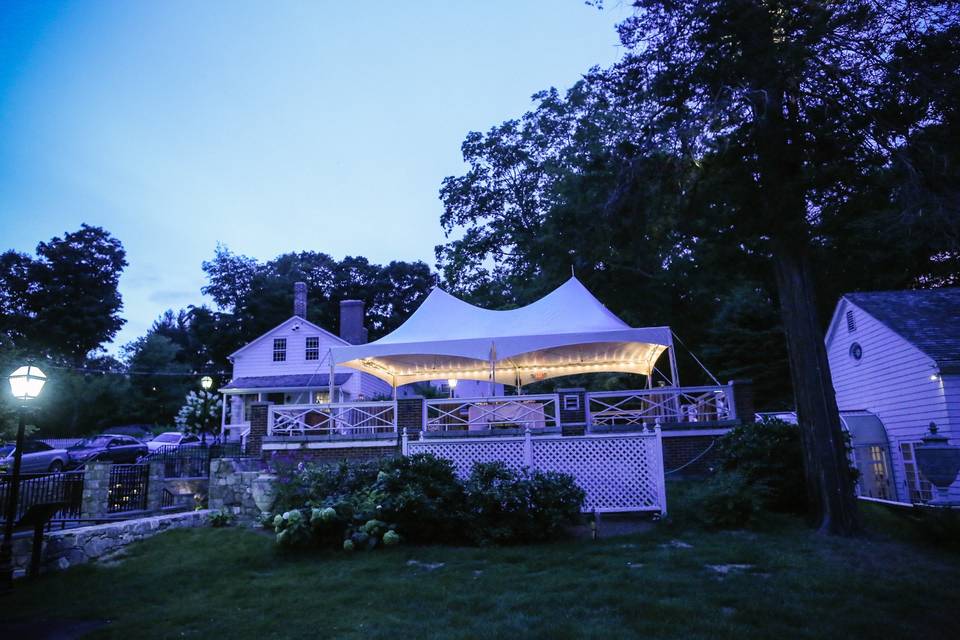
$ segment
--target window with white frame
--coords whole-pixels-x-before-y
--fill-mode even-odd
[[[284,362],[286,359],[286,350],[287,342],[286,338],[276,338],[273,342],[273,362]]]
[[[319,360],[319,337],[307,337],[305,344],[305,360],[312,361]]]
[[[580,399],[579,395],[567,395],[563,397],[563,409],[566,411],[578,411],[580,408]]]
[[[902,457],[904,469],[906,486],[910,501],[914,503],[921,502],[926,502],[932,499],[932,485],[920,475],[916,464],[915,451],[915,446],[922,443],[918,442],[900,442],[900,450]]]

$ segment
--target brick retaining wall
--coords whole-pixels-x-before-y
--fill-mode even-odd
[[[684,467],[675,473],[679,475],[697,475],[711,473],[717,463],[717,451],[716,446],[690,465],[684,466],[708,449],[721,435],[692,435],[676,436],[664,432],[662,442],[665,473]]]

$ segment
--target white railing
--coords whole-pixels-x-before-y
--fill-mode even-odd
[[[649,425],[656,423],[691,423],[728,421],[736,419],[733,385],[719,386],[689,387],[661,387],[653,389],[626,391],[594,392],[587,394],[588,423],[600,427]]]
[[[385,437],[396,433],[396,405],[395,401],[377,402],[359,402],[298,405],[274,405],[269,408],[268,419],[268,435],[290,435],[370,438]]]
[[[243,439],[245,433],[248,433],[250,429],[250,424],[248,420],[247,422],[239,422],[229,423],[222,425],[222,431],[225,439],[232,440]]]
[[[556,394],[533,395],[477,398],[431,399],[425,402],[423,430],[425,434],[445,432],[462,432],[466,434],[515,430],[520,433],[529,428],[535,432],[560,428],[559,399]]]

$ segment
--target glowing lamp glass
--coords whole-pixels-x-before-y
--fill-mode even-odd
[[[456,378],[451,378],[448,380],[448,384],[451,389],[456,388],[458,381]]]
[[[34,399],[39,395],[47,379],[45,374],[38,368],[34,366],[21,366],[11,374],[8,378],[12,392],[15,398],[22,401],[26,401]]]
[[[212,387],[213,381],[210,376],[203,376],[200,381],[201,386],[204,390],[208,390]]]

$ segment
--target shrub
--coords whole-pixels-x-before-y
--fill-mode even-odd
[[[278,478],[275,509],[286,510],[303,507],[329,506],[337,502],[345,502],[356,492],[373,483],[377,476],[381,463],[377,461],[350,462],[345,460],[338,463],[330,464],[294,462],[280,457],[272,459],[272,467]]]
[[[396,458],[387,462],[378,476],[373,489],[366,494],[376,498],[376,516],[396,524],[398,530],[410,541],[428,543],[462,541],[463,527],[461,516],[464,506],[464,490],[455,473],[455,467],[451,461],[428,454],[416,454],[412,456]]]
[[[225,527],[231,525],[234,519],[234,515],[224,510],[223,510],[209,514],[207,517],[211,526],[216,528]]]
[[[697,522],[708,529],[721,529],[740,528],[749,524],[756,516],[761,509],[766,493],[766,488],[761,484],[748,481],[744,475],[736,472],[725,472],[721,471],[690,490],[688,501],[691,516]]]
[[[303,512],[297,508],[275,516],[274,525],[277,544],[283,547],[295,548],[308,546],[311,541],[311,534],[310,527]]]
[[[477,544],[510,544],[542,541],[555,537],[562,532],[563,527],[578,521],[585,494],[576,484],[572,476],[550,472],[516,472],[501,462],[475,464],[466,483],[466,499],[469,540]]]
[[[565,526],[578,521],[585,494],[575,483],[573,477],[566,474],[512,471],[501,463],[477,464],[466,484],[458,479],[452,462],[429,454],[419,454],[375,463],[343,463],[336,465],[290,465],[280,474],[278,507],[293,506],[273,520],[278,544],[285,547],[320,546],[339,547],[347,551],[375,549],[378,545],[393,546],[405,540],[421,543],[502,544],[541,541],[557,536]]]
[[[762,493],[764,506],[776,511],[803,512],[807,506],[807,499],[799,427],[780,420],[765,420],[757,423],[747,423],[736,427],[720,439],[717,446],[721,470],[735,473]],[[727,479],[726,486],[731,489],[736,482]]]

